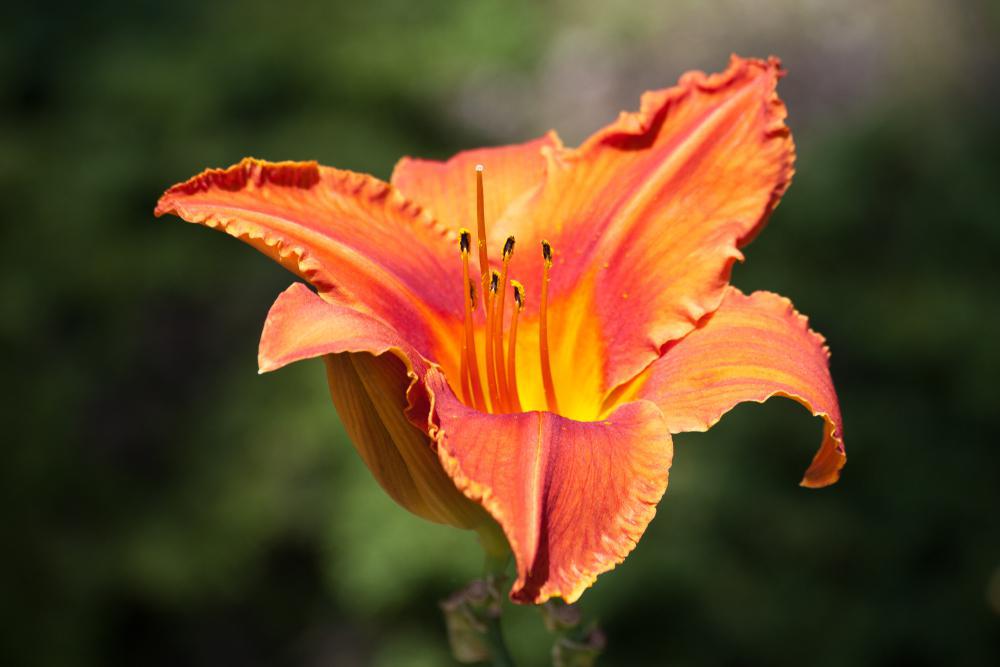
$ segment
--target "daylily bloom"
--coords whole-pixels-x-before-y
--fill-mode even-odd
[[[565,147],[554,132],[523,144],[466,151],[444,162],[403,158],[388,182],[307,162],[269,163],[249,158],[228,169],[206,171],[164,193],[155,210],[224,231],[251,244],[313,286],[295,283],[277,298],[268,315],[260,342],[259,369],[264,373],[305,358],[325,358],[333,400],[355,446],[376,478],[400,505],[431,520],[474,529],[499,524],[514,555],[518,575],[510,594],[515,601],[538,603],[557,595],[571,602],[634,548],[666,489],[673,451],[671,433],[707,430],[737,403],[784,395],[824,420],[822,443],[801,483],[811,488],[833,484],[845,462],[840,411],[828,368],[828,349],[787,299],[768,292],[742,293],[728,284],[731,268],[773,211],[793,175],[794,147],[775,85],[783,73],[778,62],[734,58],[723,74],[686,73],[675,87],[646,93],[637,112],[622,114],[575,149]]]

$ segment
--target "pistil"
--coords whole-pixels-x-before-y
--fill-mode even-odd
[[[488,277],[490,269],[489,265],[485,221],[485,212],[483,178],[484,166],[478,163],[475,168],[476,176],[476,190],[477,224],[479,263],[484,307],[486,307],[487,301]]]
[[[484,307],[486,316],[485,333],[485,352],[488,388],[491,408],[495,411],[499,410],[500,401],[494,364],[493,325],[494,310],[493,305],[493,296],[495,292],[495,287],[491,293],[490,276],[485,220],[484,186],[483,181],[484,165],[478,163],[475,168],[476,176],[476,203],[477,225],[480,274]]]

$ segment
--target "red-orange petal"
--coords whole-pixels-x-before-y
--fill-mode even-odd
[[[450,227],[476,228],[476,193],[475,168],[477,164],[484,164],[484,195],[487,226],[490,231],[509,209],[536,192],[542,184],[546,162],[543,153],[543,148],[561,148],[562,144],[555,132],[550,132],[544,136],[526,143],[464,151],[443,162],[405,157],[398,162],[391,177],[391,183],[412,200],[427,208],[437,220]]]
[[[368,352],[378,356],[391,351],[408,366],[416,377],[421,378],[426,373],[427,363],[420,353],[392,327],[379,319],[352,306],[340,303],[332,303],[323,299],[302,283],[294,283],[277,297],[268,314],[262,331],[258,355],[258,365],[261,373],[270,372],[294,362],[334,353],[349,352]]]
[[[810,330],[805,317],[796,312],[788,299],[769,292],[755,292],[748,296],[730,287],[720,307],[692,332],[672,346],[648,370],[637,395],[659,404],[672,433],[707,430],[735,405],[747,401],[762,402],[775,395],[793,399],[824,420],[824,431],[821,446],[801,482],[803,486],[820,487],[835,483],[846,460],[841,415],[828,364],[829,353],[822,336]]]
[[[379,484],[401,506],[426,519],[463,528],[479,528],[489,521],[483,510],[460,493],[439,463],[429,436],[412,422],[426,422],[429,406],[420,379],[426,371],[426,361],[394,331],[377,319],[346,306],[326,302],[302,284],[294,284],[279,296],[268,315],[261,338],[259,357],[261,372],[269,371],[299,360],[322,356],[325,360],[332,398],[352,443]]]
[[[227,169],[211,169],[166,191],[157,204],[155,215],[174,214],[185,220],[220,229],[252,245],[313,284],[327,300],[350,301],[406,333],[409,341],[428,357],[434,347],[436,322],[445,319],[462,320],[462,290],[444,289],[443,285],[461,286],[460,268],[446,231],[390,185],[366,175],[319,166],[312,162],[270,163],[250,158]]]
[[[604,383],[607,391],[632,378],[656,358],[662,345],[691,331],[698,320],[718,307],[729,279],[731,264],[743,257],[738,248],[758,231],[788,185],[793,172],[794,146],[784,120],[787,110],[774,91],[782,73],[778,61],[745,60],[734,56],[728,69],[721,74],[686,73],[675,87],[643,94],[640,111],[625,114],[590,138],[577,150],[552,151],[545,185],[528,217],[512,221],[497,233],[518,233],[519,241],[546,236],[558,251],[553,277],[552,318],[558,321],[560,309],[574,310],[574,299],[594,300],[605,348]],[[533,282],[532,269],[518,262],[513,270],[522,281]],[[580,293],[579,284],[593,284],[594,298]]]
[[[557,595],[573,603],[598,576],[621,562],[635,546],[655,512],[655,507],[666,489],[672,456],[672,441],[659,409],[649,401],[636,401],[619,407],[605,421],[576,422],[548,412],[490,415],[466,407],[457,399],[438,369],[430,368],[427,384],[434,401],[431,428],[442,464],[466,496],[482,504],[504,530],[515,557],[518,575],[510,594],[514,601],[537,604]]]

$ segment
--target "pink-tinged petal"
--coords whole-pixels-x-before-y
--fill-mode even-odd
[[[634,377],[658,356],[662,344],[686,335],[702,317],[719,307],[733,262],[742,258],[739,248],[759,230],[789,184],[793,172],[794,146],[784,121],[787,110],[774,91],[782,73],[778,61],[745,60],[734,56],[728,69],[720,74],[686,73],[675,87],[644,94],[639,112],[625,113],[575,150],[551,151],[546,183],[526,217],[508,220],[498,234],[513,233],[530,245],[546,236],[556,248],[552,279],[552,320],[559,321],[561,310],[577,310],[576,299],[593,300],[606,352],[602,382],[607,391]],[[537,258],[533,248],[529,257],[516,257],[514,274],[527,284],[537,284]],[[591,285],[595,295],[584,294],[579,285]]]
[[[349,301],[407,334],[407,339],[425,355],[431,355],[440,322],[462,317],[461,276],[454,245],[447,240],[447,232],[391,186],[366,175],[319,166],[315,163],[272,163],[249,159],[224,170],[209,170],[168,190],[158,202],[155,215],[174,214],[185,220],[220,229],[252,245],[316,286],[327,300]]]
[[[636,383],[637,388],[629,392],[655,402],[661,409],[672,433],[707,430],[735,405],[747,401],[762,402],[775,395],[793,399],[824,420],[823,441],[801,483],[809,487],[820,487],[835,483],[846,460],[841,415],[828,364],[829,353],[822,337],[809,329],[806,318],[795,311],[788,299],[772,293],[760,292],[745,295],[733,288],[729,288],[721,305],[692,332],[668,349]]]
[[[539,603],[557,595],[573,603],[598,576],[619,564],[634,547],[655,513],[655,507],[666,489],[672,456],[672,441],[660,411],[649,401],[637,401],[621,406],[601,422],[576,422],[545,411],[491,416],[466,407],[454,395],[439,371],[432,367],[426,380],[434,402],[431,428],[442,464],[460,489],[471,499],[482,504],[503,528],[515,556],[518,574],[510,595],[516,602]]]
[[[349,437],[363,460],[378,482],[397,503],[417,515],[429,520],[465,528],[481,527],[489,520],[482,508],[465,498],[457,489],[439,463],[430,438],[406,418],[408,411],[427,419],[428,409],[425,392],[419,382],[427,368],[425,360],[390,327],[373,317],[350,307],[325,301],[301,284],[294,284],[279,296],[269,313],[261,338],[259,357],[261,372],[273,370],[292,362],[322,356],[326,363],[331,395]]]
[[[260,373],[273,371],[294,362],[342,352],[366,352],[376,355],[392,352],[407,364],[418,378],[426,373],[427,363],[417,350],[401,337],[395,329],[379,319],[352,306],[325,300],[301,283],[294,283],[279,295],[268,313],[261,336],[258,357]]]
[[[544,136],[526,143],[464,151],[443,162],[405,157],[398,161],[390,182],[412,200],[427,208],[438,221],[453,228],[465,227],[476,230],[476,189],[475,166],[480,164],[484,165],[485,192],[484,199],[486,220],[490,228],[505,215],[507,209],[532,195],[542,184],[546,163],[543,153],[543,148],[561,148],[562,144],[555,132],[550,132]]]

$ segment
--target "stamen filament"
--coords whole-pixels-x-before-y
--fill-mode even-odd
[[[509,396],[505,368],[503,342],[503,324],[508,271],[515,243],[514,236],[509,236],[506,241],[503,250],[503,264],[498,287],[494,297],[497,301],[495,308],[493,340],[495,348],[494,353],[499,397],[503,408],[508,411]]]
[[[548,340],[547,319],[548,292],[550,276],[550,269],[552,265],[552,254],[551,245],[543,239],[542,243],[543,259],[543,269],[540,310],[539,341],[541,368],[543,382],[547,404],[549,411],[558,413],[558,405],[555,392],[551,369]]]
[[[460,357],[460,376],[462,399],[465,405],[471,404],[470,383],[468,367],[468,355],[464,338],[462,344],[462,351]]]
[[[498,389],[495,365],[495,353],[493,341],[494,318],[497,316],[495,312],[496,296],[499,280],[499,274],[496,270],[492,270],[490,275],[486,306],[487,314],[485,335],[486,333],[486,363],[488,384],[491,408],[495,412],[501,410],[501,403]]]
[[[507,366],[508,408],[513,412],[522,412],[517,385],[516,368],[516,337],[520,311],[524,309],[524,288],[518,281],[511,281],[514,294],[515,306],[513,310],[508,345]]]
[[[475,283],[469,278],[470,232],[463,228],[460,232],[460,245],[463,267],[463,282],[465,294],[464,324],[465,340],[462,350],[461,367],[463,390],[465,386],[465,376],[468,375],[468,379],[472,389],[472,395],[475,407],[481,411],[486,411],[486,403],[483,395],[481,378],[479,374],[478,358],[473,327],[473,318],[472,313],[476,306],[476,290]],[[468,405],[468,396],[465,401]]]

